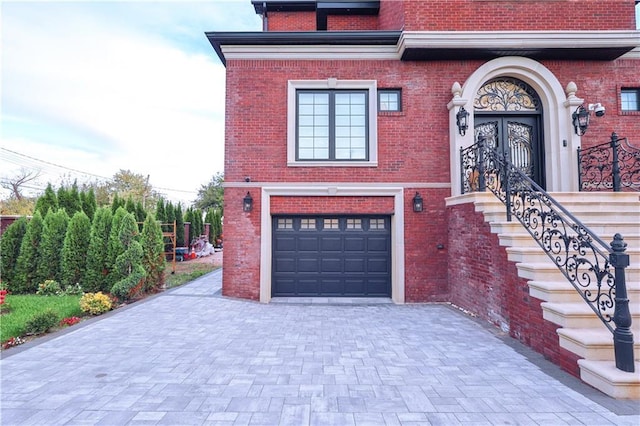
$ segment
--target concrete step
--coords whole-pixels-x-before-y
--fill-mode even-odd
[[[560,340],[560,346],[568,350],[585,359],[594,360],[607,360],[611,361],[615,359],[613,339],[613,334],[607,329],[583,329],[561,328],[557,330]],[[634,336],[634,354],[636,361],[640,361],[640,339],[638,339],[640,331],[640,324],[631,329]]]
[[[631,373],[622,371],[617,369],[614,361],[602,361],[582,359],[577,361],[580,368],[581,379],[585,382],[598,389],[608,395],[618,399],[640,399],[640,362],[635,362],[635,372]]]
[[[524,228],[520,227],[519,232],[498,233],[498,237],[501,245],[507,247],[540,247],[533,238]],[[640,235],[635,235],[627,233],[621,233],[627,246],[627,250],[640,250]],[[602,240],[608,244],[612,241],[613,234],[608,238]]]
[[[544,252],[540,246],[536,244],[535,246],[529,246],[525,247],[521,246],[516,246],[506,247],[509,261],[517,262],[532,262],[536,263],[547,262],[547,261],[552,262],[552,260],[547,253]],[[640,249],[635,248],[629,248],[624,252],[627,254],[633,259],[640,261]]]
[[[581,302],[564,303],[548,302],[542,302],[541,305],[543,312],[543,318],[564,328],[585,328],[604,329],[603,323],[586,302]],[[632,317],[632,323],[640,323],[640,304],[630,302],[629,307]],[[604,311],[613,317],[613,308],[609,311]]]
[[[528,282],[529,288],[529,293],[531,296],[544,301],[557,303],[566,302],[583,302],[583,298],[567,279],[556,281],[538,281],[532,280]],[[630,303],[636,303],[640,304],[640,282],[627,282],[627,295]],[[587,288],[594,292],[598,290],[594,284],[593,288]]]
[[[550,261],[540,262],[517,263],[518,275],[523,278],[538,281],[558,281],[562,280],[564,276],[557,267]],[[626,282],[635,282],[640,281],[640,265],[637,263],[633,263],[625,269]],[[578,273],[587,273],[588,271],[586,266]]]
[[[618,233],[622,235],[629,246],[631,240],[634,242],[640,240],[640,227],[636,221],[628,221],[613,223],[609,221],[592,221],[585,224],[588,228],[607,244],[611,242],[614,235]],[[491,232],[499,235],[504,234],[528,234],[527,230],[515,218],[510,222],[505,221],[495,222],[490,222]]]

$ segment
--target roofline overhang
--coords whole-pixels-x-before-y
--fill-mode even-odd
[[[548,59],[559,60],[586,60],[609,61],[625,56],[637,57],[637,53],[640,48],[640,30],[615,30],[611,31],[459,31],[443,32],[421,31],[360,31],[302,32],[209,32],[205,34],[224,65],[228,59],[285,59],[294,60],[317,59],[350,59],[373,60],[384,59],[410,61],[435,60],[458,60],[473,59],[486,60],[504,56],[522,56],[538,60]]]

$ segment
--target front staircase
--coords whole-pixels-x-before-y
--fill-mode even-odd
[[[501,245],[505,247],[509,260],[516,263],[519,276],[528,280],[530,295],[542,300],[543,318],[558,325],[559,346],[583,358],[578,361],[582,380],[612,397],[640,399],[640,201],[638,193],[607,193],[599,192],[553,193],[549,194],[607,243],[611,242],[615,233],[620,233],[627,244],[626,252],[630,257],[630,266],[626,268],[626,279],[634,339],[635,373],[621,372],[615,366],[612,334],[525,229],[515,218],[510,222],[506,221],[505,205],[490,192],[471,193],[476,212],[482,212],[486,222],[490,224],[492,233],[497,234]]]

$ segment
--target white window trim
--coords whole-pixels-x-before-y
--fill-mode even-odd
[[[374,167],[378,166],[377,133],[377,80],[340,80],[333,78],[323,80],[288,80],[287,116],[287,165],[293,167]],[[355,160],[347,161],[296,161],[296,93],[297,89],[314,89],[318,90],[341,89],[368,90],[368,132],[369,136],[368,145],[368,160],[362,161]]]

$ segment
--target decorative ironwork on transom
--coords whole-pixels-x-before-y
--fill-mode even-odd
[[[535,91],[529,85],[522,81],[514,78],[501,77],[491,80],[486,83],[478,90],[474,103],[474,109],[479,112],[490,112],[511,111],[536,112],[540,110],[541,101]]]

